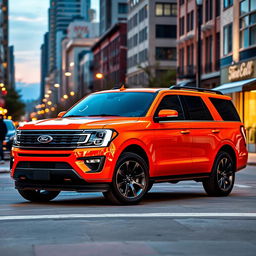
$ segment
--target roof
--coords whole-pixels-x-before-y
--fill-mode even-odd
[[[237,92],[246,91],[254,89],[256,89],[256,78],[252,78],[252,79],[245,80],[234,82],[223,84],[215,88],[214,90],[218,90],[225,94]]]

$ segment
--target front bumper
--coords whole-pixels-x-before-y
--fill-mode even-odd
[[[13,148],[12,153],[13,161],[11,165],[11,176],[15,179],[17,188],[22,189],[29,184],[32,186],[36,185],[39,190],[40,184],[46,186],[50,189],[54,189],[54,184],[56,189],[61,187],[73,190],[82,189],[78,186],[85,186],[84,189],[87,190],[88,185],[94,183],[111,183],[115,164],[115,150],[112,146],[104,148],[90,148],[78,149],[71,151],[67,151],[63,150],[59,151],[55,150],[48,151],[36,150],[36,151]],[[94,159],[97,158],[101,159],[100,166],[97,170],[92,171],[91,165],[86,164],[86,159]],[[75,185],[74,189],[71,188]]]

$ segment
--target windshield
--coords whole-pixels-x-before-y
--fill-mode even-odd
[[[95,94],[90,95],[76,105],[69,111],[65,115],[64,117],[77,117],[100,116],[110,116],[133,117],[140,117],[145,116],[156,94],[147,92],[117,92],[113,93],[109,93]]]

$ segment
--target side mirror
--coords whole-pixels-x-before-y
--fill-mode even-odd
[[[178,116],[178,112],[176,110],[162,109],[164,110],[159,110],[161,111],[157,114],[159,115],[155,117],[155,121],[160,122],[158,121],[162,121],[171,120],[173,118],[177,118]]]
[[[57,116],[57,118],[62,118],[67,112],[68,111],[64,111],[60,112]]]

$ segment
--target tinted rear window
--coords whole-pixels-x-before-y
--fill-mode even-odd
[[[213,120],[212,116],[207,107],[201,98],[202,97],[194,96],[182,96],[183,103],[184,103],[187,115],[187,118],[190,120]]]
[[[224,121],[240,121],[240,118],[231,100],[220,99],[216,98],[210,98],[210,100],[214,106],[217,110],[221,117]]]

